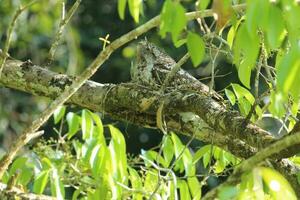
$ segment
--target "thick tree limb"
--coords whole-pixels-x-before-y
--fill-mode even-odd
[[[189,91],[175,91],[163,96],[164,100],[170,99],[165,108],[166,122],[168,130],[179,132],[190,136],[195,134],[195,138],[209,143],[213,140],[214,144],[228,151],[241,158],[248,158],[254,155],[261,146],[252,141],[259,141],[260,137],[268,136],[265,140],[269,143],[275,141],[267,132],[250,123],[242,134],[234,132],[242,129],[233,127],[236,125],[243,124],[243,118],[234,112],[226,110],[224,106],[220,105],[209,97],[200,96]],[[160,99],[154,100],[146,111],[142,111],[144,106],[148,100],[159,95],[159,91],[154,91],[150,88],[130,83],[125,83],[117,85],[109,84],[102,84],[91,81],[87,81],[67,102],[96,111],[105,113],[117,119],[129,121],[140,126],[156,128],[156,111],[159,105]],[[49,97],[54,99],[67,87],[75,80],[65,75],[52,72],[38,66],[28,65],[24,62],[13,60],[9,60],[4,68],[2,77],[0,81],[3,85],[36,95]],[[298,170],[290,163],[283,164],[279,162],[273,161],[273,166],[286,177],[294,187],[294,189],[299,189],[295,175]],[[264,143],[260,145],[266,146]]]
[[[50,196],[42,195],[41,195],[30,193],[25,192],[22,190],[16,187],[12,187],[11,189],[7,189],[7,185],[2,183],[0,183],[0,199],[3,200],[17,199],[20,200],[54,200],[58,199]]]

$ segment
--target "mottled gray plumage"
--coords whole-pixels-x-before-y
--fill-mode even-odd
[[[131,71],[132,80],[140,84],[156,88],[160,88],[168,74],[169,74],[172,68],[176,63],[172,58],[153,44],[148,42],[146,39],[138,43],[137,50],[136,63],[132,66]],[[171,87],[175,87],[179,89],[196,91],[202,94],[209,95],[209,87],[199,81],[194,77],[184,70],[180,69],[174,76],[170,82],[167,86]],[[210,95],[214,97],[219,100],[223,98],[215,92],[213,90]]]

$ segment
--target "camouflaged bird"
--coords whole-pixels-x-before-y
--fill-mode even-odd
[[[132,66],[131,71],[131,77],[133,81],[143,85],[159,89],[162,85],[167,76],[170,72],[172,68],[176,63],[172,58],[157,47],[153,44],[148,42],[147,40],[142,40],[144,41],[139,42],[137,48],[137,52],[136,63]],[[209,92],[209,87],[201,82],[184,70],[180,69],[174,76],[167,86],[185,90],[189,90],[194,91],[198,93],[212,96],[215,100],[224,100],[221,96],[214,91]]]

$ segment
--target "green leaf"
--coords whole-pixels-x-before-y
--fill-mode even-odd
[[[205,10],[208,6],[210,2],[210,0],[198,0],[198,8],[201,12],[201,10]]]
[[[185,10],[182,5],[178,2],[176,1],[166,0],[164,4],[163,8],[161,12],[160,31],[160,35],[164,38],[165,37],[167,32],[170,32],[172,35],[172,39],[173,43],[176,43],[181,32],[186,26],[187,20],[185,14]]]
[[[86,164],[90,164],[90,158],[92,153],[94,149],[98,144],[97,145],[97,140],[94,138],[91,138],[87,139],[81,149],[83,158],[83,160]]]
[[[140,0],[128,0],[129,10],[131,15],[136,23],[140,22],[139,21],[139,17],[141,4],[143,2]]]
[[[278,63],[277,76],[277,80],[278,88],[280,92],[285,95],[292,94],[293,98],[298,99],[299,92],[300,92],[299,88],[300,80],[298,76],[300,73],[300,58],[299,60],[300,54],[300,48],[297,44],[293,44],[293,45],[290,51],[281,59],[279,65]]]
[[[80,199],[78,198],[82,191],[82,189],[80,188],[76,190],[75,191],[72,196],[72,200],[75,200]]]
[[[270,8],[269,16],[266,33],[267,35],[267,39],[268,43],[272,49],[278,48],[281,44],[285,36],[285,25],[284,18],[283,18],[281,10],[277,7],[273,5]]]
[[[247,116],[251,109],[251,105],[249,101],[244,97],[243,97],[239,99],[238,106],[240,111],[243,116]]]
[[[196,33],[189,32],[187,38],[187,47],[193,63],[194,67],[198,66],[202,61],[204,57],[205,53],[205,45],[202,39],[199,35],[195,34]]]
[[[96,127],[94,129],[94,137],[98,138],[99,142],[99,144],[101,144],[105,146],[106,146],[106,141],[104,135],[104,131],[102,122],[100,118],[97,114],[94,113],[89,111],[89,113],[92,117],[96,125]]]
[[[290,42],[293,43],[297,43],[299,39],[300,33],[300,25],[299,21],[300,17],[300,8],[298,4],[293,1],[289,0],[282,0],[282,7],[284,15],[284,19],[286,23],[287,30]]]
[[[233,105],[234,105],[236,101],[235,95],[234,94],[231,90],[225,89],[225,92],[226,96],[229,100],[232,106]]]
[[[173,133],[171,133],[171,138],[173,142],[174,146],[175,154],[176,159],[179,159],[178,162],[182,162],[185,170],[185,174],[188,176],[192,176],[195,175],[195,167],[193,164],[192,160],[192,156],[190,152],[182,143],[177,135]],[[181,158],[179,157],[182,156]]]
[[[227,37],[227,42],[230,48],[231,50],[232,48],[232,44],[233,46],[234,39],[236,35],[237,30],[241,23],[244,19],[244,17],[242,17],[233,25],[232,25],[228,32]]]
[[[251,72],[251,66],[246,63],[245,61],[241,61],[241,62],[238,69],[238,76],[241,82],[248,88],[250,88],[250,84]]]
[[[143,185],[142,184],[142,180],[137,171],[134,169],[130,167],[128,167],[129,172],[129,176],[130,182],[132,186],[132,189],[137,190],[141,190]],[[132,198],[133,199],[138,200],[142,200],[143,198],[143,196],[142,195],[137,193],[133,193]]]
[[[49,170],[44,170],[46,171],[41,171],[36,177],[33,184],[33,192],[38,194],[42,194],[43,193],[48,182],[49,174]]]
[[[164,142],[164,143],[162,147],[164,159],[166,162],[167,167],[169,166],[174,156],[174,150],[172,141],[169,135],[163,137],[167,137],[163,140]]]
[[[89,113],[92,117],[96,125],[99,129],[97,130],[100,131],[96,134],[99,134],[99,137],[103,136],[103,131],[104,133],[103,126],[102,122],[100,118],[97,114],[94,113],[89,111]]]
[[[193,162],[194,164],[206,154],[210,154],[211,149],[211,145],[206,145],[202,147],[198,150],[197,150],[195,154],[194,153]]]
[[[96,178],[98,178],[100,175],[105,169],[105,165],[106,153],[108,153],[105,146],[97,144],[93,149],[90,156],[90,161],[89,159],[90,166],[92,170],[93,176]]]
[[[181,180],[180,181],[179,179],[178,184],[180,195],[180,199],[188,200],[191,199],[191,196],[189,192],[188,186],[186,182],[187,181]]]
[[[121,19],[123,20],[125,15],[125,11],[126,5],[127,0],[118,0],[118,13]]]
[[[69,112],[66,117],[68,126],[68,131],[67,136],[68,134],[68,139],[72,138],[77,132],[79,130],[80,122],[80,117],[76,114],[72,112]]]
[[[259,170],[261,173],[261,175],[266,185],[269,189],[269,192],[274,199],[283,199],[296,200],[297,198],[294,191],[287,180],[280,174],[277,172],[275,170],[263,167],[260,167]]]
[[[195,177],[190,177],[192,178],[188,178],[187,180],[189,188],[193,198],[193,200],[198,200],[200,199],[202,194],[201,191],[201,187],[202,187],[197,178]]]
[[[236,96],[237,96],[238,99],[242,99],[240,98],[245,97],[251,104],[252,106],[255,101],[255,99],[251,93],[251,92],[246,89],[238,84],[231,84]]]
[[[64,200],[65,192],[63,183],[62,183],[58,174],[58,172],[56,168],[53,168],[52,171],[51,175],[51,179],[49,180],[51,180],[50,184],[51,188],[51,192],[52,196],[54,196],[59,200]]]
[[[230,48],[232,48],[232,45],[234,40],[236,28],[233,26],[232,25],[228,32],[227,37],[227,42]]]
[[[28,158],[24,157],[18,157],[13,163],[10,168],[9,170],[9,174],[12,175],[14,175],[15,174],[17,170],[21,170],[26,168],[27,167],[26,164],[27,160],[28,162]]]
[[[157,186],[159,178],[158,180],[158,172],[156,170],[150,169],[151,170],[147,170],[146,173],[145,177],[144,186],[145,191],[150,192],[150,193],[154,191]]]
[[[203,159],[203,166],[206,168],[210,162],[211,160],[211,155],[209,154],[204,154]]]
[[[150,150],[146,151],[142,150],[142,155],[146,157],[148,159],[152,161],[155,161],[159,163],[164,167],[166,168],[168,167],[166,162],[163,157],[156,152],[152,150]],[[145,162],[147,162],[146,160]]]
[[[56,124],[62,119],[65,114],[66,108],[65,106],[59,106],[55,111],[53,115],[54,119],[54,123]]]
[[[81,121],[82,119],[82,135],[83,139],[91,138],[93,135],[93,133],[94,127],[92,118],[89,112],[89,111],[84,109],[82,112]]]
[[[238,69],[238,73],[240,81],[247,87],[250,88],[251,69],[255,68],[257,58],[259,51],[260,43],[257,34],[253,35],[255,36],[250,36],[246,28],[245,24],[241,24],[238,30],[236,38],[234,42],[233,50],[234,54],[234,62],[236,65]]]
[[[118,129],[111,125],[107,126],[109,127],[110,133],[112,137],[109,146],[110,152],[111,154],[112,164],[115,168],[116,166],[115,174],[115,179],[122,183],[127,183],[128,176],[127,173],[127,164],[126,147],[125,140],[123,135]]]
[[[269,8],[271,4],[270,5],[270,1],[266,0],[247,0],[246,20],[247,30],[251,37],[255,37],[256,36],[256,32],[258,29],[259,28],[263,30],[266,30],[267,28],[268,20]]]

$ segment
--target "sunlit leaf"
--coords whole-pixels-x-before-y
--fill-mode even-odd
[[[194,67],[195,67],[201,63],[204,57],[205,53],[205,45],[203,41],[200,36],[194,33],[190,32],[189,31],[187,38],[187,47],[193,63]]]
[[[201,10],[205,10],[208,6],[210,2],[210,0],[198,0],[198,9]]]
[[[63,118],[65,114],[66,108],[65,106],[59,106],[55,111],[53,114],[54,119],[54,123],[56,124]]]
[[[38,174],[35,178],[34,182],[33,183],[33,192],[38,194],[42,194],[43,193],[48,182],[49,174],[49,170],[45,170],[47,171],[43,171]]]
[[[143,186],[142,184],[142,180],[137,171],[134,169],[130,167],[128,168],[129,172],[129,178],[133,189],[137,190],[141,190],[142,186]],[[135,195],[135,192],[132,196],[132,198],[138,200],[142,200],[143,198],[144,197],[140,194],[136,193]]]
[[[178,184],[180,195],[180,199],[188,200],[191,199],[191,196],[189,192],[188,186],[186,182],[187,181],[181,180],[180,181],[179,179]]]
[[[51,180],[50,184],[51,186],[51,190],[52,196],[54,196],[59,200],[64,200],[65,193],[64,186],[60,179],[57,169],[53,168],[52,171],[51,175],[51,179],[49,180]]]
[[[66,117],[68,126],[68,131],[67,136],[68,134],[68,139],[72,138],[77,132],[79,130],[80,122],[81,119],[80,118],[78,115],[72,112],[69,112]]]
[[[127,173],[127,164],[126,147],[125,140],[123,135],[118,129],[111,125],[107,126],[109,127],[110,133],[112,137],[109,145],[110,153],[111,153],[112,165],[115,168],[114,173],[114,178],[120,182],[123,183],[127,183],[128,176]]]
[[[166,137],[164,141],[165,141],[162,147],[163,151],[164,161],[165,159],[167,167],[169,166],[174,156],[174,150],[172,141],[169,135],[167,136],[163,136]]]
[[[152,161],[154,161],[160,163],[163,167],[167,168],[168,167],[166,162],[163,157],[156,152],[156,151],[149,150],[147,151],[142,151],[142,155],[146,157],[148,159]],[[145,162],[147,162],[146,160]],[[149,165],[150,167],[150,164]]]
[[[91,138],[93,134],[94,127],[92,117],[89,112],[89,111],[84,109],[82,112],[81,121],[82,119],[82,135],[83,139]]]
[[[127,0],[118,0],[118,13],[121,19],[123,20],[124,19],[125,11]]]
[[[128,0],[129,10],[131,15],[137,24],[139,22],[139,18],[141,3],[143,2],[140,0]]]
[[[232,106],[233,105],[234,105],[236,101],[235,95],[234,94],[231,90],[225,89],[225,92],[226,96],[229,100]]]
[[[233,47],[234,57],[234,62],[236,65],[238,69],[238,73],[240,81],[247,87],[250,88],[250,86],[251,70],[255,67],[260,45],[259,39],[257,34],[250,36],[248,32],[244,23],[242,24],[241,24],[237,32]]]
[[[271,6],[270,9],[269,16],[266,33],[267,35],[267,39],[268,43],[272,49],[274,49],[280,46],[282,41],[283,41],[285,34],[285,24],[282,14],[281,10],[277,7],[275,6]]]
[[[282,175],[275,171],[275,170],[263,167],[260,167],[259,169],[261,173],[261,175],[266,185],[269,189],[269,192],[274,199],[278,199],[279,200],[283,199],[296,200],[297,198],[294,191],[289,183]]]
[[[174,44],[179,38],[179,36],[182,30],[185,28],[187,21],[185,14],[185,10],[183,6],[177,1],[166,0],[163,7],[161,14],[160,29],[160,33],[163,38],[165,37],[167,32],[170,32],[172,35],[172,39]]]
[[[193,157],[193,163],[199,162],[197,161],[202,158],[205,154],[210,154],[211,149],[211,145],[206,145],[202,147],[198,150],[196,152]]]
[[[194,200],[200,200],[202,194],[201,190],[201,186],[202,186],[199,182],[199,180],[195,177],[191,177],[187,179],[188,186],[192,195],[193,199]]]
[[[156,189],[158,182],[158,172],[152,169],[151,169],[147,171],[146,172],[144,184],[144,188],[146,191],[151,193],[152,192]]]
[[[195,167],[192,161],[192,156],[190,152],[181,142],[179,138],[176,134],[172,133],[171,136],[172,141],[173,141],[175,152],[175,156],[178,160],[179,159],[181,155],[182,156],[180,160],[182,160],[184,166],[185,172],[185,173],[187,176],[191,176],[195,175]]]
[[[293,45],[291,49],[280,61],[277,68],[277,82],[279,91],[286,95],[290,93],[295,99],[296,99],[300,98],[298,96],[300,92],[299,88],[300,80],[298,76],[300,73],[300,58],[299,60],[300,54],[300,48],[298,44],[293,44]]]
[[[252,106],[255,101],[255,99],[251,93],[252,92],[250,92],[245,88],[241,86],[238,84],[231,84],[236,96],[237,96],[238,100],[239,99],[243,97],[245,97],[251,104]]]
[[[246,24],[248,33],[252,36],[250,37],[255,37],[256,33],[256,32],[258,29],[259,28],[263,30],[265,30],[267,29],[269,10],[270,5],[270,1],[266,0],[247,0],[246,20]]]

